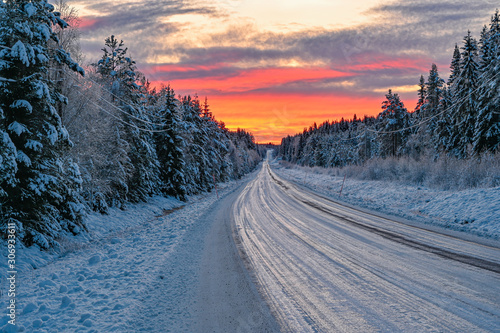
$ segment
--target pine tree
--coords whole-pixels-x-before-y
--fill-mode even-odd
[[[479,154],[484,151],[494,152],[499,150],[500,146],[500,78],[498,74],[500,71],[500,19],[498,9],[492,17],[489,30],[483,30],[481,41],[481,57],[480,68],[482,72],[481,87],[480,85],[478,95],[479,97],[477,121],[475,126],[473,142],[473,149],[475,154]]]
[[[425,113],[426,122],[421,128],[425,129],[426,134],[423,138],[426,144],[432,144],[432,141],[436,141],[435,137],[439,134],[436,133],[438,120],[438,115],[440,111],[441,101],[443,97],[445,82],[444,80],[440,78],[436,64],[432,64],[428,79],[426,83]]]
[[[471,36],[470,31],[464,38],[464,44],[462,48],[460,67],[460,75],[456,77],[451,88],[452,88],[453,118],[454,117],[452,133],[448,146],[448,150],[452,151],[454,155],[460,158],[466,158],[468,147],[472,144],[476,123],[478,108],[478,101],[477,90],[479,78],[477,45],[476,40]]]
[[[216,181],[224,181],[228,180],[229,174],[229,164],[226,162],[224,157],[228,154],[228,150],[227,141],[228,141],[227,132],[215,118],[210,110],[207,97],[205,100],[202,106],[201,115],[203,126],[209,139],[206,142],[205,150],[207,154],[209,172]]]
[[[5,226],[8,221],[17,223],[20,231],[19,238],[29,244],[37,244],[45,249],[51,246],[60,232],[65,230],[75,232],[85,229],[82,219],[84,208],[80,194],[81,179],[78,166],[70,161],[63,159],[64,153],[73,146],[55,108],[56,102],[66,98],[55,92],[54,83],[48,79],[48,67],[51,60],[63,64],[83,75],[83,71],[61,47],[49,53],[48,44],[51,40],[57,43],[57,37],[52,29],[52,25],[58,25],[62,28],[68,26],[45,0],[36,1],[9,1],[0,3],[0,111],[0,144],[2,148],[1,158],[0,195],[4,197],[0,203],[2,225]]]
[[[182,137],[179,133],[181,128],[178,112],[178,106],[179,102],[175,97],[174,91],[169,85],[160,91],[159,105],[157,113],[157,119],[164,123],[160,132],[155,133],[154,137],[156,143],[157,155],[159,160],[160,168],[161,192],[166,195],[174,196],[181,200],[186,200],[186,181],[184,176],[185,166],[183,151],[185,145]]]
[[[460,50],[457,44],[456,43],[454,50],[450,67],[450,76],[448,80],[448,86],[453,86],[453,83],[454,85],[456,79],[460,76],[461,66],[460,68],[461,59],[461,55]]]
[[[443,94],[444,80],[439,77],[437,66],[433,63],[426,84],[425,107],[425,118],[431,117],[435,115],[441,100]]]
[[[159,181],[158,161],[153,143],[151,122],[145,109],[144,100],[146,93],[144,86],[139,86],[135,62],[127,54],[128,49],[124,47],[123,41],[119,41],[112,35],[106,39],[101,60],[96,64],[97,72],[101,75],[102,81],[110,92],[112,101],[120,111],[121,122],[117,125],[118,137],[128,143],[128,150],[122,150],[128,157],[119,160],[129,161],[130,165],[118,165],[119,169],[129,169],[131,173],[123,173],[124,179],[119,179],[119,183],[126,183],[128,187],[119,186],[128,192],[126,199],[121,194],[122,200],[128,199],[134,202],[145,199],[155,193]]]
[[[401,154],[401,149],[404,145],[408,135],[409,119],[409,115],[403,103],[400,99],[398,94],[393,94],[390,89],[387,95],[386,93],[386,99],[382,104],[382,111],[378,117],[378,123],[377,130],[379,131],[380,151],[381,156],[397,156]]]
[[[418,93],[418,97],[417,104],[413,113],[414,117],[417,121],[422,118],[422,114],[424,113],[424,108],[426,96],[427,94],[425,80],[423,75],[421,75],[420,80],[418,86],[419,86]]]
[[[443,92],[443,96],[440,103],[438,110],[439,115],[437,119],[433,137],[432,138],[434,149],[437,157],[441,152],[446,150],[447,145],[450,140],[452,127],[451,120],[452,122],[451,111],[451,102],[450,90],[444,87]]]
[[[436,125],[435,135],[433,136],[434,146],[438,153],[442,150],[450,152],[458,143],[454,141],[458,139],[454,134],[456,118],[456,114],[453,105],[455,99],[453,95],[455,88],[456,82],[461,75],[461,66],[462,56],[458,46],[456,43],[454,50],[450,67],[450,77],[449,77],[446,90],[443,94],[443,99],[440,105],[440,110],[441,114]]]
[[[16,157],[17,155],[16,148],[9,135],[5,127],[4,121],[5,117],[2,110],[0,108],[0,211],[3,215],[7,213],[2,210],[2,203],[4,199],[7,199],[8,193],[7,191],[11,191],[15,187],[17,182],[16,179],[17,168]]]
[[[210,165],[206,150],[209,139],[208,134],[201,116],[201,110],[197,96],[193,100],[189,95],[182,99],[181,105],[186,137],[185,140],[187,142],[186,153],[189,158],[186,162],[186,176],[190,178],[187,181],[189,186],[188,193],[199,193],[213,188],[213,181],[209,166]]]

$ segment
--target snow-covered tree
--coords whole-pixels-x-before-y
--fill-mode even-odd
[[[3,198],[0,203],[2,226],[8,221],[16,222],[22,231],[19,236],[28,244],[37,244],[44,248],[49,247],[62,230],[77,232],[85,228],[82,221],[83,207],[80,192],[81,179],[78,166],[70,161],[63,158],[64,154],[72,145],[55,107],[56,103],[66,101],[65,97],[55,91],[54,83],[48,79],[49,64],[51,60],[65,65],[83,75],[83,69],[77,65],[63,48],[58,48],[49,52],[48,44],[51,40],[57,43],[57,37],[52,28],[54,24],[63,28],[67,26],[58,13],[54,12],[54,7],[45,0],[19,1],[0,2],[0,108],[1,112],[0,127],[1,145],[7,149],[2,149],[0,194]]]
[[[421,116],[424,112],[424,107],[427,93],[425,80],[423,75],[421,75],[420,80],[418,86],[419,86],[418,93],[418,97],[417,104],[413,113],[415,120],[419,120],[423,117]]]
[[[451,101],[450,90],[446,87],[444,87],[443,92],[443,96],[440,101],[438,112],[439,116],[437,118],[434,131],[434,134],[432,138],[434,150],[437,157],[441,152],[446,150],[447,145],[450,140],[452,128],[452,123],[451,123],[453,119],[451,115],[452,111],[451,107],[452,99]]]
[[[407,138],[409,132],[408,128],[410,123],[409,120],[409,115],[403,103],[400,99],[398,94],[393,94],[391,89],[386,95],[386,99],[382,104],[382,112],[379,114],[378,119],[377,130],[379,131],[380,151],[381,156],[397,156],[401,154],[401,150]]]
[[[454,50],[450,67],[450,76],[448,80],[448,86],[452,86],[457,78],[460,76],[461,68],[460,66],[461,62],[461,55],[460,50],[457,44],[455,44],[455,46]]]
[[[114,112],[120,120],[116,127],[117,131],[118,141],[125,140],[128,145],[128,150],[122,150],[126,154],[131,165],[126,169],[131,170],[131,174],[126,174],[126,179],[121,179],[120,183],[127,182],[127,198],[135,202],[144,199],[155,192],[159,181],[158,176],[159,172],[156,151],[153,145],[152,130],[152,124],[145,109],[144,100],[145,91],[143,86],[139,86],[135,62],[127,54],[127,48],[112,35],[106,39],[102,57],[96,65],[97,73],[101,75],[101,80],[111,95],[111,103],[116,106]],[[125,166],[118,165],[122,170]]]
[[[500,150],[500,78],[498,74],[500,71],[500,17],[498,9],[493,16],[488,30],[483,30],[481,41],[481,48],[480,52],[481,58],[480,67],[482,74],[478,95],[479,97],[477,121],[475,127],[473,141],[473,149],[476,154],[486,151],[494,152]]]
[[[187,96],[182,99],[181,105],[185,132],[185,139],[187,143],[186,152],[189,157],[186,162],[186,176],[189,177],[188,183],[191,190],[188,191],[191,193],[198,193],[207,190],[211,190],[214,186],[213,181],[213,177],[210,171],[210,164],[206,149],[209,139],[207,129],[201,116],[201,109],[197,97],[193,98]]]
[[[432,67],[429,73],[428,79],[426,83],[425,106],[425,118],[434,116],[436,113],[442,97],[444,84],[444,80],[440,78],[436,64],[432,64]]]
[[[455,78],[451,87],[453,110],[452,114],[454,119],[450,140],[448,144],[448,150],[453,152],[455,156],[462,158],[467,157],[467,151],[472,142],[474,134],[477,116],[478,106],[478,96],[477,91],[479,80],[478,54],[477,43],[469,31],[464,38],[461,56],[460,69],[460,74]]]
[[[186,181],[184,176],[185,168],[184,155],[183,150],[185,146],[184,140],[180,134],[181,127],[180,122],[180,117],[178,113],[179,102],[175,97],[174,91],[169,85],[159,92],[159,104],[156,119],[160,121],[164,124],[154,136],[156,144],[157,154],[159,160],[161,187],[161,191],[166,195],[174,196],[182,200],[186,200]]]

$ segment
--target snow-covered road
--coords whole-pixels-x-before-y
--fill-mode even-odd
[[[234,204],[233,211],[240,249],[252,270],[259,289],[267,300],[283,331],[304,332],[398,332],[461,332],[500,331],[500,249],[462,240],[380,217],[345,206],[303,189],[277,176],[271,169],[268,162],[264,162],[262,169],[255,179],[247,185]]]

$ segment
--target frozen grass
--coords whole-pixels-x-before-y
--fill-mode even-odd
[[[417,161],[410,159],[383,159],[371,161],[364,166],[354,166],[343,168],[333,168],[327,169],[318,167],[310,168],[283,162],[273,164],[274,169],[280,176],[328,196],[358,206],[414,221],[488,238],[500,241],[500,178],[499,155],[486,157],[481,161],[460,161],[455,159],[443,158],[436,161]],[[338,194],[343,187],[342,195]],[[343,181],[346,175],[345,185]]]
[[[418,160],[409,157],[395,158],[375,158],[370,160],[363,165],[353,165],[340,168],[324,168],[318,167],[304,168],[314,173],[342,177],[346,175],[350,178],[362,180],[371,180],[392,181],[406,184],[419,185],[442,190],[462,190],[476,188],[488,188],[500,186],[500,154],[485,154],[480,160],[476,159],[459,160],[448,156],[443,156],[435,160],[430,157],[423,157]],[[285,167],[290,168],[293,164],[282,162]]]

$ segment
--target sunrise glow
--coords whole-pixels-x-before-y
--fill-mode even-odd
[[[405,2],[367,0],[347,2],[338,0],[284,1],[273,0],[205,1],[187,1],[180,4],[173,2],[128,1],[125,7],[121,2],[108,0],[98,4],[78,0],[73,2],[81,15],[82,46],[88,60],[98,59],[105,38],[113,34],[124,41],[141,72],[145,74],[154,87],[170,84],[177,94],[207,97],[214,115],[231,129],[244,128],[253,133],[258,141],[279,143],[282,137],[299,132],[313,123],[367,115],[377,115],[385,95],[389,89],[400,95],[409,111],[415,108],[417,84],[421,75],[427,76],[433,62],[437,65],[443,78],[449,76],[449,65],[454,45],[462,40],[463,29],[454,29],[462,24],[449,25],[443,29],[447,17],[432,21],[428,19],[441,10],[432,0],[410,5]],[[464,24],[472,30],[477,30],[485,15],[493,10],[493,6],[466,6],[455,4],[445,7],[449,14],[460,14]]]

